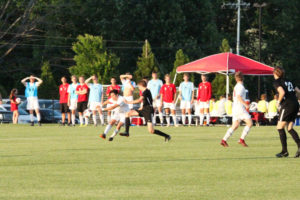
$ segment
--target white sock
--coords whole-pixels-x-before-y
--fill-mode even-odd
[[[87,117],[85,117],[85,125],[88,125],[89,121],[89,118]]]
[[[152,124],[155,125],[156,123],[156,119],[157,115],[155,113],[152,119]]]
[[[192,114],[191,116],[189,113],[188,118],[189,125],[191,125],[192,121]]]
[[[233,132],[232,128],[229,128],[226,133],[223,139],[223,140],[227,141],[231,135],[232,135],[234,131]]]
[[[163,113],[161,111],[159,114],[160,123],[163,124]]]
[[[72,114],[71,118],[72,120],[72,124],[75,125],[75,118],[76,118],[75,114]]]
[[[202,114],[200,114],[200,124],[202,127],[204,120],[204,115]]]
[[[80,125],[83,125],[83,116],[81,115],[79,115]]]
[[[96,115],[93,114],[92,118],[93,118],[94,125],[97,125]]]
[[[116,129],[110,137],[114,138],[112,137],[114,137],[118,134],[119,130]]]
[[[166,119],[168,127],[170,124],[170,116],[168,115],[166,115]]]
[[[108,124],[111,120],[111,115],[107,115],[107,122]]]
[[[34,120],[34,118],[33,114],[30,114],[30,121],[33,122]]]
[[[241,138],[242,139],[244,140],[248,134],[251,128],[247,126],[244,127],[246,128],[244,128],[242,133]]]
[[[185,125],[186,119],[186,115],[184,114],[182,114],[182,124]]]
[[[99,115],[102,126],[104,123],[104,118],[103,114],[101,114]]]
[[[207,125],[211,124],[210,123],[210,114],[208,112],[206,115]]]
[[[174,125],[177,125],[177,120],[175,115],[172,115],[172,120],[173,118]]]
[[[110,124],[108,124],[105,129],[104,132],[105,136],[107,134],[112,127]]]
[[[37,119],[39,123],[41,120],[41,116],[39,112],[37,115]]]

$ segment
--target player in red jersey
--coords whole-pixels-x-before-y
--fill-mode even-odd
[[[80,83],[76,88],[76,94],[78,95],[77,108],[79,115],[80,123],[80,127],[84,126],[83,125],[83,112],[87,109],[88,99],[88,89],[89,89],[87,85],[85,84],[85,80],[83,76],[80,76],[79,79],[79,83]],[[85,118],[85,124],[87,127],[88,123],[88,118]]]
[[[13,124],[17,124],[18,122],[19,113],[18,110],[18,106],[20,102],[18,102],[16,101],[17,97],[17,89],[13,88],[15,89],[12,89],[9,97],[11,105],[11,110],[13,113]]]
[[[117,90],[119,94],[121,89],[119,85],[117,85],[117,81],[115,77],[112,77],[110,81],[111,81],[111,85],[107,87],[106,94],[106,95],[108,98],[109,100],[110,98],[110,92],[113,90]],[[107,122],[109,123],[111,120],[111,110],[108,110],[107,115]],[[113,103],[108,103],[107,105],[107,109],[108,108],[114,105]]]
[[[68,94],[69,83],[68,85],[66,77],[62,77],[61,80],[62,84],[59,86],[60,104],[60,109],[62,117],[62,123],[63,127],[65,125],[65,121],[66,115],[67,113],[68,119],[68,125],[70,125],[71,118],[70,113],[70,111],[68,105],[68,98],[69,92]]]
[[[171,111],[171,115],[174,122],[174,124],[177,128],[177,122],[175,110],[176,108],[175,102],[176,98],[176,86],[170,82],[170,76],[171,75],[167,74],[165,76],[165,83],[161,88],[160,90],[161,98],[162,103],[165,110],[167,123],[167,126],[170,126],[170,109]]]
[[[201,77],[202,81],[199,85],[198,90],[198,96],[197,100],[198,102],[198,106],[200,110],[200,123],[201,127],[203,125],[204,117],[206,114],[207,125],[208,127],[210,122],[209,107],[209,102],[211,98],[212,92],[212,90],[211,83],[207,81],[207,75],[203,74]]]

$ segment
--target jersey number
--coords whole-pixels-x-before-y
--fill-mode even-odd
[[[292,83],[290,82],[285,82],[285,84],[288,90],[288,92],[294,92],[295,91]]]

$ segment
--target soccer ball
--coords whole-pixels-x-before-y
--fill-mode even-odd
[[[90,117],[92,113],[91,110],[87,109],[86,109],[83,114],[85,118],[86,117],[89,118]]]
[[[16,98],[16,103],[19,103],[17,104],[21,103],[21,99],[20,98]]]

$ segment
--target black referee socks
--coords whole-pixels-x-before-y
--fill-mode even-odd
[[[286,133],[284,129],[278,129],[279,134],[281,143],[282,145],[282,152],[287,152],[287,138]]]
[[[162,132],[158,130],[154,130],[154,134],[159,135],[165,137],[169,137],[169,135]]]
[[[297,132],[293,129],[292,129],[288,131],[291,135],[298,146],[299,149],[300,147],[300,140]]]
[[[129,133],[130,122],[130,118],[128,117],[126,117],[125,120],[125,132],[128,133]]]

